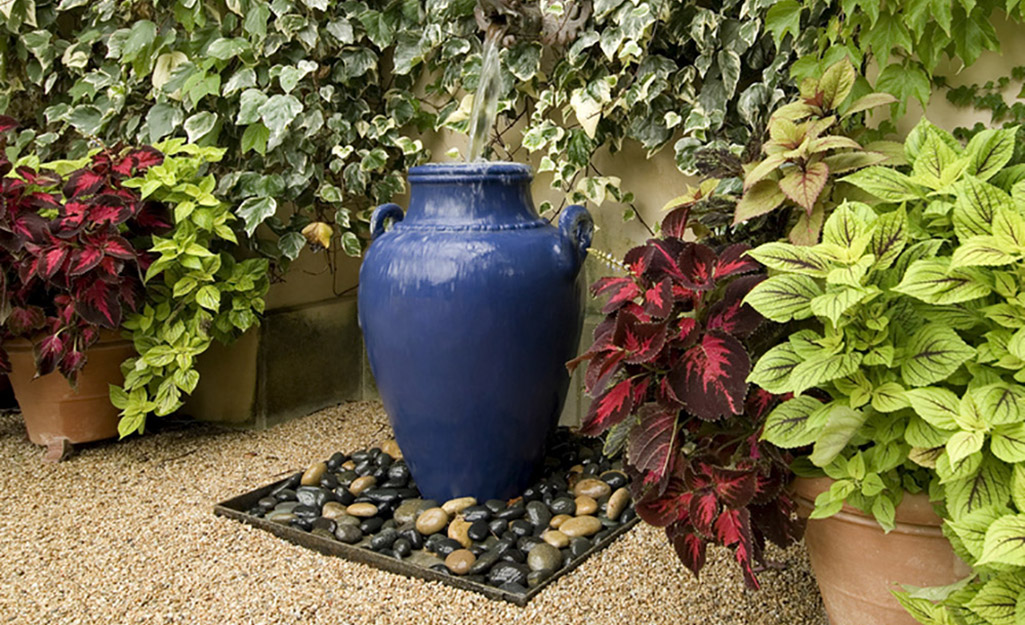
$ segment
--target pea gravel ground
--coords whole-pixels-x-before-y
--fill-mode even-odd
[[[42,465],[40,448],[28,443],[19,414],[0,414],[0,622],[30,625],[172,623],[201,624],[443,624],[456,623],[553,625],[558,624],[787,625],[821,625],[827,621],[802,546],[772,553],[786,568],[763,572],[761,592],[745,591],[727,551],[714,549],[699,581],[678,563],[661,531],[641,525],[521,608],[435,583],[412,580],[293,546],[271,535],[213,515],[212,505],[342,450],[350,451],[387,439],[391,432],[379,403],[363,402],[339,406],[261,432],[227,431],[204,425],[173,427],[125,442],[87,446],[61,465]]]

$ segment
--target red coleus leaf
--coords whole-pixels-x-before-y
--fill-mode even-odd
[[[785,491],[779,493],[779,497],[770,503],[749,506],[753,523],[756,529],[767,539],[777,545],[784,548],[799,541],[803,533],[806,521],[796,514],[796,507]]]
[[[691,413],[705,420],[716,420],[728,414],[741,414],[747,389],[746,379],[750,371],[750,359],[742,344],[734,337],[719,330],[710,330],[704,334],[699,342],[685,352],[679,364],[667,376],[676,396],[681,399]]]
[[[715,273],[717,257],[714,251],[706,245],[695,243],[688,243],[679,257],[679,265],[682,272],[681,284],[689,289],[697,291],[704,291],[711,290],[715,285]]]
[[[643,322],[633,315],[622,310],[618,315],[616,328],[612,341],[615,345],[626,352],[625,362],[632,364],[650,362],[656,359],[665,344],[666,334],[666,322]]]
[[[672,311],[674,302],[671,279],[665,278],[654,286],[644,292],[643,298],[645,311],[653,318],[660,319],[667,317]]]
[[[729,246],[720,253],[717,262],[715,270],[715,275],[716,279],[722,279],[730,276],[757,271],[761,269],[761,264],[745,254],[750,249],[749,245],[742,243],[737,243]]]
[[[70,380],[74,381],[79,371],[85,366],[87,358],[84,352],[80,351],[68,351],[58,363],[58,368],[63,375]]]
[[[101,193],[90,202],[88,216],[90,222],[100,225],[109,223],[115,225],[123,223],[133,216],[135,205],[124,198],[115,193]]]
[[[55,172],[38,172],[31,168],[26,166],[16,168],[15,172],[20,176],[29,184],[37,186],[51,186],[59,184],[60,178]]]
[[[148,146],[136,149],[129,152],[117,163],[113,167],[114,171],[126,177],[142,174],[148,168],[162,163],[164,159],[164,155],[159,151],[151,147]]]
[[[619,382],[594,399],[580,429],[580,433],[586,436],[596,436],[622,421],[629,415],[633,405],[632,381],[627,379]]]
[[[106,176],[89,169],[79,169],[69,175],[63,190],[65,196],[69,198],[74,198],[84,195],[90,195],[95,193],[105,186],[106,182]]]
[[[766,416],[770,409],[780,397],[759,387],[756,387],[749,392],[745,402],[745,414],[755,422],[759,422]]]
[[[59,217],[56,219],[52,228],[54,235],[63,238],[69,238],[75,235],[84,227],[85,221],[89,211],[89,205],[83,202],[77,201],[68,201],[61,206],[59,210]]]
[[[72,251],[71,258],[67,271],[69,276],[75,277],[80,276],[97,267],[100,263],[104,256],[102,248],[91,246],[86,248]]]
[[[676,423],[678,413],[657,404],[648,403],[641,406],[638,410],[639,424],[630,430],[627,448],[629,463],[644,475],[644,485],[664,484],[671,470],[676,446]]]
[[[706,561],[706,555],[707,541],[690,530],[688,524],[682,523],[674,523],[666,528],[667,536],[673,546],[674,550],[681,561],[694,575],[698,576]]]
[[[19,239],[21,243],[28,242],[45,243],[48,239],[48,222],[41,216],[33,212],[20,214],[10,224],[12,233]]]
[[[605,388],[608,382],[619,370],[626,355],[622,350],[614,349],[599,352],[592,357],[585,373],[585,386],[589,392]]]
[[[681,281],[684,276],[678,260],[683,252],[692,243],[685,243],[676,239],[650,239],[646,245],[646,268],[643,275],[654,281],[667,276]]]
[[[715,523],[715,536],[722,545],[734,547],[735,557],[741,568],[748,586],[757,590],[759,586],[753,571],[753,545],[750,520],[750,512],[745,508],[725,511],[719,516]]]
[[[705,535],[710,536],[713,534],[712,527],[720,509],[720,504],[714,492],[708,491],[695,493],[690,502],[689,511],[689,519],[693,526]]]
[[[40,249],[37,255],[36,271],[38,276],[44,280],[51,280],[67,259],[71,249],[65,244],[59,244]]]
[[[35,347],[35,356],[37,376],[42,376],[53,372],[56,368],[58,363],[64,356],[69,346],[68,342],[62,334],[49,334],[42,339]]]
[[[96,239],[95,244],[101,248],[105,255],[124,260],[134,260],[137,254],[134,248],[129,241],[122,237],[117,235],[105,235]]]
[[[680,207],[668,213],[663,220],[661,226],[661,231],[663,235],[680,239],[684,239],[687,229],[689,217],[690,207]]]
[[[99,326],[111,329],[119,327],[122,316],[122,308],[120,298],[120,288],[103,280],[80,280],[73,291],[79,293],[76,308],[79,315],[88,322]]]
[[[7,330],[16,336],[24,337],[29,336],[44,326],[45,321],[45,317],[43,309],[37,306],[24,306],[26,307],[15,306],[11,310],[9,315],[5,323]]]
[[[605,277],[596,281],[590,288],[595,297],[608,294],[609,298],[601,310],[607,314],[613,312],[641,294],[641,290],[632,277]]]
[[[0,132],[5,132],[16,129],[19,125],[17,121],[13,118],[9,116],[4,115],[0,115]]]
[[[712,479],[713,486],[718,498],[726,507],[735,509],[743,507],[750,503],[755,495],[757,487],[757,472],[752,469],[730,469],[718,467],[709,467],[707,472]]]
[[[687,490],[683,482],[677,477],[673,475],[670,479],[664,492],[660,495],[649,494],[640,498],[635,505],[637,513],[645,522],[653,526],[664,527],[676,522],[689,519],[689,509],[693,494]]]
[[[754,286],[767,278],[763,275],[742,276],[730,283],[725,290],[722,298],[711,306],[706,324],[707,329],[718,329],[740,338],[745,338],[755,331],[764,320],[762,316],[750,306],[744,303],[744,299]]]
[[[651,258],[647,244],[641,246],[637,246],[628,251],[624,258],[624,263],[629,269],[631,274],[636,277],[641,277],[646,271]]]
[[[135,215],[131,227],[142,234],[160,234],[172,229],[174,225],[172,217],[170,212],[166,205],[154,202],[145,202]]]
[[[678,331],[673,340],[685,347],[692,343],[697,337],[697,333],[698,325],[696,319],[689,317],[681,317],[678,321]]]

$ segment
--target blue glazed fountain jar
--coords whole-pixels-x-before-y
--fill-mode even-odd
[[[372,241],[360,271],[359,314],[370,365],[400,448],[424,497],[441,500],[470,495],[480,500],[514,497],[527,487],[542,459],[547,435],[556,425],[569,381],[565,363],[575,355],[581,329],[584,286],[580,275],[593,229],[590,215],[581,205],[563,209],[556,229],[536,214],[530,192],[531,170],[522,164],[482,163],[422,166],[409,170],[411,197],[407,214],[392,203],[376,208],[371,221]]]

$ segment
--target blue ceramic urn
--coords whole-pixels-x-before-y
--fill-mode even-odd
[[[517,163],[431,164],[410,169],[411,200],[406,215],[395,203],[378,206],[371,219],[372,241],[360,271],[359,320],[364,334],[369,362],[398,443],[423,496],[441,501],[454,497],[473,496],[480,500],[514,497],[528,486],[542,459],[547,435],[556,426],[569,381],[565,363],[575,355],[581,328],[584,285],[580,276],[593,228],[590,214],[580,205],[564,209],[556,229],[536,213],[530,193],[531,169]]]

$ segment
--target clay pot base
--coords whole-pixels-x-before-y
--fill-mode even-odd
[[[940,529],[943,521],[934,513],[927,496],[906,494],[896,513],[897,527],[886,535],[873,518],[847,506],[838,514],[825,519],[809,520],[805,535],[805,543],[831,625],[917,625],[917,621],[904,610],[889,591],[904,584],[921,587],[942,586],[954,583],[970,574],[970,568],[956,556]],[[806,479],[798,477],[793,486],[801,517],[806,517],[814,507],[816,495],[827,490],[832,482],[829,478]]]

